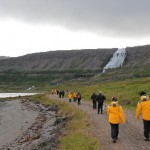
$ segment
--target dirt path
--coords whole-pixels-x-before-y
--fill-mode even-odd
[[[82,102],[81,106],[77,106],[77,104],[73,102],[69,104],[79,108],[85,112],[90,120],[90,121],[94,128],[94,133],[96,137],[98,137],[101,144],[101,146],[102,150],[150,150],[150,142],[148,142],[144,141],[142,120],[141,118],[138,122],[135,118],[135,114],[132,112],[128,110],[125,110],[126,122],[126,124],[120,124],[119,128],[120,128],[119,138],[117,142],[113,144],[110,135],[110,124],[108,123],[108,119],[106,113],[102,114],[97,114],[97,111],[92,109],[92,104],[86,102]],[[57,95],[50,95],[50,98],[55,99],[57,99],[68,102],[66,98],[59,99]]]

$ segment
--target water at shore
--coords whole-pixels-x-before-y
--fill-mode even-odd
[[[39,94],[40,93],[0,93],[0,98],[14,97],[16,97],[19,96],[17,97],[22,96],[27,96]]]

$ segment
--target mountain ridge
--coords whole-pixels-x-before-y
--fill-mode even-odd
[[[110,59],[117,50],[117,48],[114,48],[110,49],[92,49],[72,50],[65,50],[51,51],[38,53],[34,53],[21,56],[17,57],[9,57],[11,58],[5,57],[0,57],[0,70],[1,72],[9,70],[18,71],[39,71],[68,70],[98,70],[101,72],[106,64],[108,63]],[[122,66],[122,68],[133,68],[137,67],[139,68],[144,66],[149,67],[150,65],[150,45],[143,45],[145,46],[126,47],[126,49],[127,55],[124,62]]]
[[[63,70],[78,69],[76,70],[85,69],[102,69],[103,67],[109,60],[113,54],[117,49],[118,48],[115,48],[111,49],[91,49],[77,50],[73,50],[53,51],[38,53],[28,54],[23,56],[11,58],[10,59],[0,60],[0,71],[8,70],[23,71],[42,71],[59,70]]]

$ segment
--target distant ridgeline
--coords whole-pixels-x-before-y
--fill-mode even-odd
[[[13,58],[0,59],[0,83],[5,82],[14,82],[18,83],[25,82],[51,82],[55,81],[56,83],[62,81],[70,79],[79,78],[88,78],[95,75],[99,73],[107,73],[107,70],[112,71],[118,71],[122,69],[122,73],[127,74],[134,72],[138,76],[139,74],[145,76],[150,76],[150,45],[146,45],[144,46],[128,47],[121,49],[114,48],[112,49],[96,49],[74,50],[68,50],[52,51],[39,53],[35,53],[22,56]],[[103,76],[106,74],[102,74]]]
[[[120,48],[122,49],[119,49],[115,52],[110,60],[106,66],[104,67],[103,72],[103,73],[108,69],[117,68],[122,66],[124,62],[125,58],[127,55],[126,49],[124,48]]]
[[[102,70],[104,66],[110,59],[114,53],[117,49],[118,48],[114,48],[112,49],[95,49],[79,50],[53,51],[39,53],[35,53],[26,55],[19,57],[6,59],[4,60],[0,60],[0,71],[5,71],[9,70],[18,71],[45,71],[64,70],[98,70],[102,71]]]

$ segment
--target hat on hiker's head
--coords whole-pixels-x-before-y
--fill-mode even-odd
[[[98,92],[102,94],[102,91],[100,91]]]
[[[146,95],[146,92],[144,91],[143,91],[139,92],[140,97],[141,96],[144,95]]]
[[[117,101],[117,99],[114,95],[112,98],[112,101]]]

